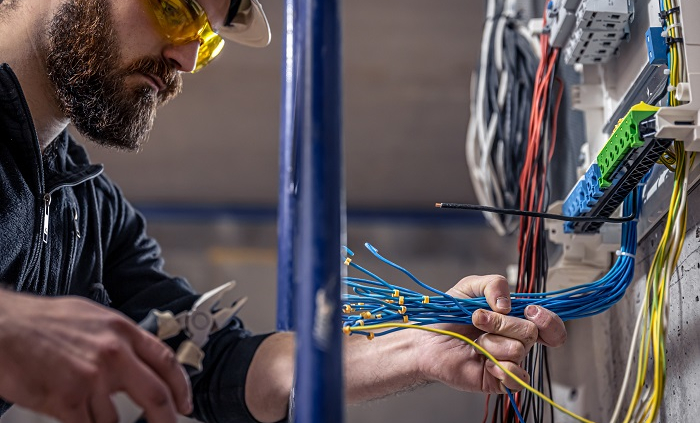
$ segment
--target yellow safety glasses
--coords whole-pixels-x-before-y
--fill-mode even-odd
[[[196,66],[193,73],[199,71],[213,60],[221,51],[224,45],[224,41],[211,27],[204,9],[194,0],[147,0],[151,7],[156,22],[162,35],[172,43],[176,45],[180,45],[199,40],[199,48]]]

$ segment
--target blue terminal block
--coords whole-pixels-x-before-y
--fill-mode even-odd
[[[587,192],[584,179],[580,179],[575,186],[566,199],[563,206],[563,214],[567,216],[578,216],[582,212],[586,212],[585,208]]]
[[[655,66],[666,65],[667,63],[667,45],[662,35],[663,29],[660,27],[650,27],[646,32],[645,39],[648,52],[648,59],[650,64]]]
[[[593,206],[597,204],[599,198],[603,196],[603,190],[600,186],[599,182],[601,177],[600,169],[597,163],[593,163],[586,172],[584,176],[580,179],[565,201],[562,210],[564,215],[569,216],[581,216],[591,211]],[[564,222],[564,233],[574,233],[574,222]]]
[[[588,196],[592,199],[596,199],[600,198],[603,194],[603,190],[600,186],[601,173],[600,168],[597,163],[593,163],[589,168],[586,173],[584,178],[586,182],[586,187],[588,192]]]
[[[565,201],[562,210],[564,215],[569,216],[578,216],[592,209],[588,206],[586,182],[585,179],[580,179]],[[564,233],[573,233],[573,227],[572,222],[564,222]]]

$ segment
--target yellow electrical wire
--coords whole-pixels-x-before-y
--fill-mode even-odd
[[[652,423],[659,414],[666,380],[666,358],[665,353],[668,316],[668,293],[670,281],[679,258],[685,237],[687,218],[687,187],[688,171],[695,158],[694,154],[686,155],[682,141],[674,141],[674,150],[668,150],[659,162],[675,172],[673,189],[665,228],[648,273],[644,299],[641,312],[644,323],[640,336],[636,382],[624,422],[639,422]],[[687,80],[684,52],[681,44],[675,41],[683,38],[677,11],[666,16],[667,38],[674,40],[669,46],[669,87],[670,91],[668,102],[670,107],[678,106],[682,103],[677,99],[673,90],[682,82]],[[663,0],[664,10],[672,10],[676,4],[675,0]],[[650,354],[652,363],[649,387],[644,390],[647,379]]]
[[[363,331],[394,328],[401,328],[416,329],[436,333],[453,337],[462,340],[476,349],[514,380],[520,385],[560,411],[577,420],[584,423],[595,423],[568,410],[555,402],[541,392],[534,388],[507,369],[491,354],[482,347],[470,339],[460,334],[445,330],[411,324],[391,323],[384,323],[382,324],[368,325],[355,327],[345,326],[344,329],[345,332]]]
[[[674,172],[675,172],[675,166],[676,162],[675,158],[672,158],[667,155],[668,152],[666,152],[661,156],[657,162],[664,165],[669,171]]]
[[[642,305],[644,316],[644,329],[641,334],[636,382],[633,396],[624,421],[628,422],[633,421],[651,423],[659,413],[666,379],[666,362],[665,351],[667,327],[668,287],[676,265],[679,259],[685,237],[687,218],[687,180],[688,170],[694,159],[694,155],[687,156],[682,142],[676,140],[677,163],[673,189],[666,225],[647,277],[645,299]],[[646,398],[640,402],[646,379],[650,352],[653,363],[652,380]]]

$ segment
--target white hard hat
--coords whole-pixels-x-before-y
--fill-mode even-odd
[[[270,43],[271,37],[271,33],[268,21],[259,0],[232,0],[231,3],[232,14],[235,13],[233,19],[224,26],[220,28],[219,33],[223,38],[248,46],[255,47],[265,47]]]

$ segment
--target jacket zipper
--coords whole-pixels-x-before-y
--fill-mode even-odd
[[[68,246],[68,255],[65,268],[65,287],[62,293],[64,295],[69,295],[72,283],[72,276],[78,241],[81,237],[79,229],[79,222],[78,207],[74,205],[71,209],[71,213],[74,226],[74,236],[69,237]]]
[[[81,184],[98,176],[103,172],[100,170],[95,173],[87,175],[77,180],[53,186],[50,191],[46,192],[43,196],[44,204],[43,231],[43,244],[48,244],[48,237],[50,214],[51,194],[62,188],[76,186]],[[78,220],[77,209],[75,210],[73,222],[78,239],[81,237],[78,227]]]
[[[48,240],[49,220],[50,213],[51,194],[47,192],[44,196],[44,211],[43,234],[43,244],[47,244]]]
[[[81,235],[79,230],[78,213],[77,209],[78,208],[74,209],[74,218],[73,220],[75,231],[76,236],[79,240],[81,237]]]

